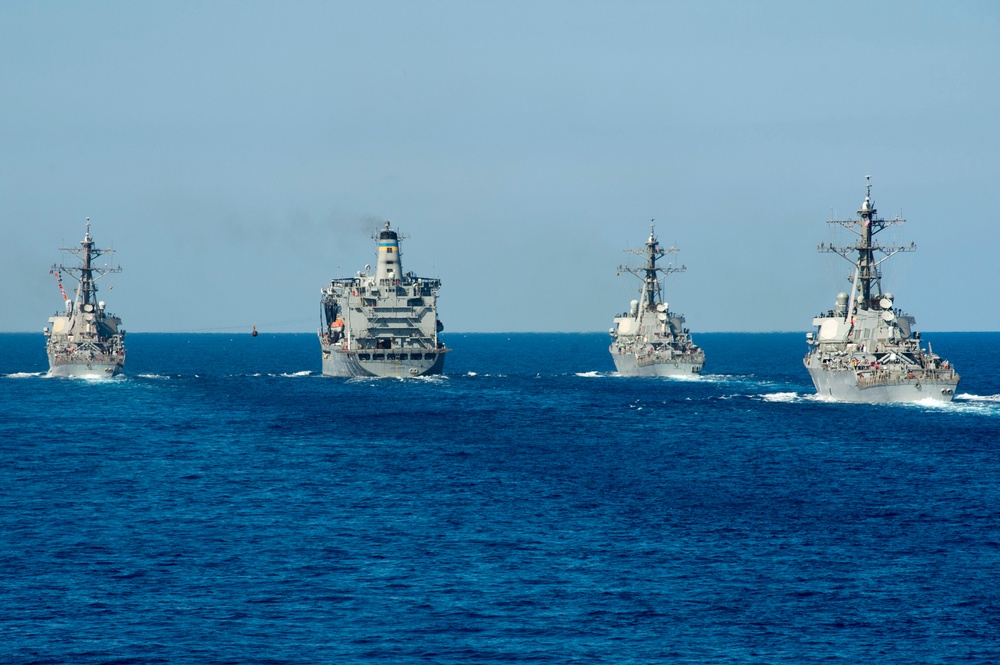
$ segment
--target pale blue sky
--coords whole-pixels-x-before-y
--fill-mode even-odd
[[[679,246],[687,272],[669,279],[667,299],[695,331],[805,330],[845,287],[846,261],[815,251],[830,235],[826,219],[853,216],[864,196],[864,176],[871,173],[879,212],[908,218],[900,240],[917,242],[918,251],[889,260],[884,283],[923,330],[1000,330],[997,212],[1000,208],[1000,4],[993,2],[502,2],[318,2],[0,3],[0,227],[7,242],[8,287],[0,291],[0,331],[40,330],[62,301],[48,267],[62,258],[56,248],[80,240],[89,215],[98,244],[115,246],[124,273],[109,278],[101,295],[130,331],[236,330],[311,331],[318,326],[318,290],[333,276],[349,275],[375,259],[369,230],[386,218],[411,237],[403,245],[404,268],[443,279],[439,313],[449,331],[603,331],[635,295],[638,281],[615,270],[644,239],[652,217],[663,242]]]

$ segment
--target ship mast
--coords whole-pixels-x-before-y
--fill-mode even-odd
[[[90,220],[88,216],[85,238],[80,242],[81,248],[61,248],[61,251],[65,251],[78,257],[83,264],[79,266],[53,265],[52,270],[67,273],[79,282],[74,307],[78,309],[82,305],[92,304],[96,302],[97,280],[107,274],[122,272],[122,267],[112,268],[106,266],[98,268],[93,267],[93,260],[103,255],[114,253],[115,249],[101,249],[96,247],[90,235]]]
[[[916,250],[915,242],[905,246],[895,246],[879,245],[873,237],[889,226],[905,223],[904,219],[897,217],[890,219],[879,218],[871,198],[871,175],[866,175],[866,196],[856,220],[829,220],[828,223],[842,226],[859,236],[858,241],[850,245],[836,245],[823,243],[817,248],[821,252],[830,252],[839,254],[854,266],[853,284],[845,318],[847,322],[858,303],[864,308],[877,307],[875,302],[882,297],[880,264],[896,253]],[[883,254],[882,258],[876,260],[876,252]]]
[[[679,251],[675,246],[665,250],[660,246],[655,235],[655,227],[651,219],[651,233],[643,249],[625,249],[627,253],[635,254],[646,258],[646,264],[641,268],[636,268],[625,265],[620,265],[617,270],[628,272],[637,276],[643,281],[640,303],[640,311],[655,309],[657,303],[662,301],[662,286],[658,274],[663,273],[664,277],[672,273],[686,271],[686,266],[676,267],[668,264],[666,268],[657,266],[656,262],[668,254],[672,254]]]

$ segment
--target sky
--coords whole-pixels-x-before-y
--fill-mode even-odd
[[[878,212],[908,220],[881,238],[918,246],[885,262],[883,284],[924,331],[1000,330],[1000,231],[1000,4],[993,2],[518,2],[182,2],[0,2],[0,226],[6,251],[7,287],[0,291],[0,331],[40,331],[63,301],[49,267],[70,258],[57,250],[80,242],[89,216],[97,245],[117,249],[110,262],[124,271],[101,279],[99,296],[131,332],[315,331],[319,325],[319,291],[332,277],[349,276],[376,260],[371,232],[387,219],[403,233],[403,268],[442,280],[438,312],[448,332],[603,332],[637,294],[640,281],[616,267],[640,260],[622,250],[642,246],[651,225],[688,271],[668,277],[665,300],[697,331],[802,331],[847,288],[848,262],[816,251],[820,242],[850,241],[825,222],[856,215],[870,174]]]

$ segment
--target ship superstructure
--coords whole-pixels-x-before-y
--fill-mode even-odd
[[[632,300],[628,311],[616,316],[610,332],[612,342],[609,349],[619,374],[626,376],[688,376],[700,374],[705,361],[705,354],[692,340],[683,315],[672,312],[663,300],[661,274],[665,277],[671,273],[685,271],[686,267],[664,266],[656,264],[658,260],[678,251],[675,247],[663,250],[655,235],[655,228],[651,225],[650,235],[642,249],[625,251],[645,257],[645,264],[639,268],[622,265],[617,270],[635,274],[642,282],[639,300]]]
[[[893,295],[882,290],[880,265],[894,254],[916,250],[916,244],[893,246],[879,244],[874,237],[885,229],[906,222],[898,217],[890,219],[879,218],[872,200],[870,176],[867,176],[867,194],[855,220],[830,220],[830,224],[847,228],[858,236],[857,241],[848,245],[820,244],[819,251],[839,254],[854,266],[850,291],[839,293],[833,309],[812,319],[817,332],[807,334],[808,352],[803,360],[815,385],[818,395],[840,401],[869,403],[917,401],[928,398],[943,401],[951,401],[960,378],[949,362],[934,354],[930,344],[923,349],[919,332],[915,331],[915,318],[898,308]]]
[[[81,259],[79,265],[54,265],[50,272],[56,276],[63,296],[65,309],[49,318],[45,333],[50,376],[95,378],[115,376],[121,372],[125,361],[124,330],[120,329],[121,320],[107,311],[105,302],[97,300],[97,280],[108,274],[121,272],[121,267],[96,267],[93,262],[100,256],[112,254],[114,249],[97,249],[90,233],[90,222],[88,217],[85,237],[78,247],[61,249]],[[69,275],[78,281],[74,299],[69,299],[62,287],[62,274]]]
[[[400,249],[400,234],[387,223],[372,235],[377,242],[376,268],[372,275],[369,265],[352,277],[332,279],[328,287],[321,290],[321,326],[319,337],[321,345],[323,375],[345,377],[409,377],[442,373],[447,349],[437,336],[443,328],[437,316],[437,294],[441,284],[441,279],[418,277],[414,272],[403,272]]]

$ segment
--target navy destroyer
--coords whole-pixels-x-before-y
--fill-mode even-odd
[[[377,242],[377,261],[374,274],[370,274],[370,266],[350,277],[333,279],[328,287],[321,290],[321,327],[319,334],[322,356],[322,371],[324,375],[346,377],[410,377],[442,373],[446,353],[450,351],[437,337],[444,328],[437,317],[436,299],[441,283],[440,279],[418,277],[412,272],[403,272],[400,249],[400,234],[386,222],[385,227],[372,235]]]
[[[833,309],[812,319],[817,332],[807,334],[808,351],[803,361],[815,385],[818,395],[840,401],[872,403],[918,401],[924,399],[951,401],[960,378],[949,362],[934,354],[930,344],[922,349],[920,333],[914,330],[915,319],[897,307],[893,295],[882,290],[880,264],[896,253],[914,251],[915,244],[896,246],[880,245],[873,237],[888,227],[905,223],[901,218],[884,219],[879,217],[872,201],[870,176],[867,176],[867,194],[855,220],[832,220],[828,223],[847,228],[859,237],[855,243],[843,246],[822,243],[818,251],[837,253],[853,265],[850,291],[839,293]]]
[[[662,299],[661,272],[665,278],[670,273],[685,271],[687,267],[659,266],[657,261],[667,255],[677,252],[676,248],[662,249],[655,235],[655,229],[651,224],[651,231],[643,249],[625,251],[643,256],[647,262],[640,268],[620,266],[617,270],[632,273],[641,279],[640,299],[631,301],[629,311],[614,317],[614,327],[610,329],[612,341],[609,349],[618,372],[624,376],[688,376],[700,374],[705,361],[705,354],[692,340],[683,315],[673,313]]]
[[[122,320],[106,311],[106,302],[97,300],[97,280],[107,274],[121,272],[121,267],[95,267],[93,262],[100,256],[113,253],[114,249],[98,249],[90,236],[90,221],[88,217],[85,237],[78,247],[60,249],[79,258],[82,265],[53,265],[50,273],[56,276],[64,301],[64,312],[58,312],[48,319],[50,326],[44,329],[50,376],[95,378],[115,376],[121,372],[125,359],[125,331],[120,328]],[[68,274],[78,281],[74,299],[70,300],[62,286],[62,274]]]

